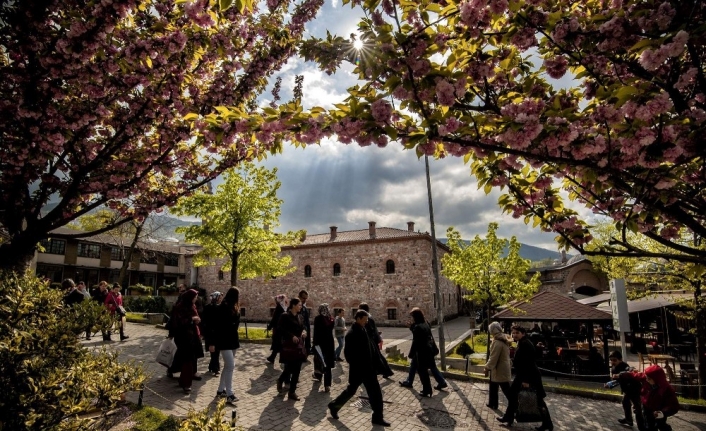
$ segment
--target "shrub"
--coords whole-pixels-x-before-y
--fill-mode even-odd
[[[125,392],[138,389],[145,377],[140,367],[132,362],[119,363],[117,354],[102,350],[91,352],[80,343],[75,335],[83,332],[90,323],[86,318],[95,308],[86,303],[86,309],[65,307],[62,301],[62,292],[51,289],[48,284],[31,275],[19,276],[13,273],[0,273],[0,388],[0,430],[72,430],[84,427],[86,419],[79,419],[78,415],[95,407],[105,412],[115,406]]]
[[[468,343],[465,341],[456,346],[455,353],[463,357],[474,353],[474,351]]]
[[[186,418],[181,424],[179,428],[180,431],[243,431],[242,427],[233,425],[228,421],[224,420],[225,400],[221,400],[216,406],[215,411],[211,412],[209,408],[196,412],[191,410]]]
[[[488,334],[485,332],[479,332],[473,336],[473,339],[474,345],[486,346],[487,348],[488,344]]]
[[[165,298],[158,296],[128,296],[123,298],[125,307],[128,311],[139,313],[139,312],[146,313],[167,313],[169,310]]]
[[[178,286],[177,288],[176,283],[171,283],[173,284],[165,285],[158,287],[158,291],[163,292],[173,293],[178,291]]]
[[[151,286],[147,286],[137,283],[139,284],[129,286],[128,288],[130,292],[137,292],[145,294],[150,294],[153,292],[153,288]]]

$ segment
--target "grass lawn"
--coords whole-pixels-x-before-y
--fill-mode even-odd
[[[166,415],[156,408],[144,406],[145,407],[139,408],[135,407],[136,409],[132,415],[128,419],[135,424],[129,429],[137,431],[177,431],[179,428],[180,421],[174,417]]]
[[[271,339],[271,332],[267,333],[266,329],[258,328],[248,328],[248,334],[247,339],[252,340],[260,340]],[[245,328],[242,324],[239,328],[239,337],[242,339],[246,339]]]
[[[126,319],[128,322],[135,323],[149,323],[148,319],[144,317],[144,313],[132,312],[127,312],[126,315]]]

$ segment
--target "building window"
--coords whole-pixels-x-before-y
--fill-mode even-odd
[[[48,278],[52,282],[61,283],[63,279],[63,266],[57,265],[51,265],[38,263],[36,269],[36,273],[37,277],[44,278]]]
[[[150,264],[157,264],[157,256],[155,253],[146,251],[141,251],[140,254],[140,261],[141,263]]]
[[[166,266],[173,266],[178,267],[179,265],[179,257],[178,255],[169,253],[165,255],[165,259],[164,264]]]
[[[356,314],[358,310],[357,306],[356,308],[351,308],[351,318],[354,319],[355,319],[355,314]]]
[[[341,272],[340,264],[336,263],[333,266],[333,276],[340,276]]]
[[[433,300],[433,308],[436,308],[437,307],[436,302],[436,297],[435,293],[432,294]]]
[[[387,311],[387,320],[397,320],[397,309],[395,308],[388,308]]]
[[[44,249],[44,253],[64,255],[65,253],[65,248],[66,242],[63,240],[54,240],[56,239],[46,240],[46,239],[39,242]]]
[[[79,257],[94,258],[100,258],[100,251],[101,247],[97,244],[79,243],[78,246],[78,250],[77,254]]]
[[[386,274],[394,274],[395,272],[395,265],[393,260],[387,260],[386,265]]]
[[[221,270],[219,270],[218,273],[218,280],[220,281],[224,280],[224,272]]]
[[[156,279],[157,277],[155,273],[140,273],[138,278],[138,282],[141,284],[145,286],[154,287],[156,286]]]
[[[119,247],[111,247],[111,261],[123,261],[124,259],[125,254],[123,249]]]
[[[270,307],[270,317],[272,318],[274,315],[276,308],[277,307]]]
[[[241,307],[240,310],[240,315],[241,317],[245,317],[246,313],[246,309],[245,307]]]
[[[310,265],[306,265],[304,269],[304,275],[306,278],[310,278],[312,276],[312,272],[311,267]]]

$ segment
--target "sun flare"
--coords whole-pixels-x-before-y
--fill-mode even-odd
[[[353,46],[356,50],[360,50],[364,47],[364,43],[362,40],[358,39],[354,41]]]

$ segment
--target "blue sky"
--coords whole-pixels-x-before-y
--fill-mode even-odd
[[[262,164],[270,168],[276,167],[282,184],[278,196],[284,200],[280,231],[305,229],[311,234],[328,232],[330,226],[337,226],[340,231],[368,228],[368,221],[376,221],[378,226],[407,229],[406,221],[414,221],[416,230],[430,231],[424,164],[423,159],[418,159],[414,151],[404,150],[400,144],[392,142],[384,149],[343,144],[333,141],[327,141],[318,146],[310,146],[305,149],[286,147],[283,154],[268,158]],[[486,196],[470,175],[470,168],[459,158],[430,161],[437,238],[445,238],[447,227],[453,226],[460,231],[464,239],[470,239],[477,234],[484,235],[490,222],[496,221],[500,224],[499,235],[506,237],[515,236],[524,243],[553,250],[557,248],[553,233],[545,233],[507,215],[503,215],[496,202],[501,193],[497,190]],[[347,88],[357,83],[351,66],[346,65],[333,76],[329,76],[317,69],[315,64],[292,58],[279,74],[283,79],[281,96],[284,102],[291,97],[295,74],[304,74],[304,93],[302,101],[305,107],[318,106],[329,107],[345,98]],[[339,0],[327,0],[316,20],[308,25],[307,30],[310,36],[324,37],[327,29],[333,34],[346,37],[356,30],[360,10],[341,5]]]

